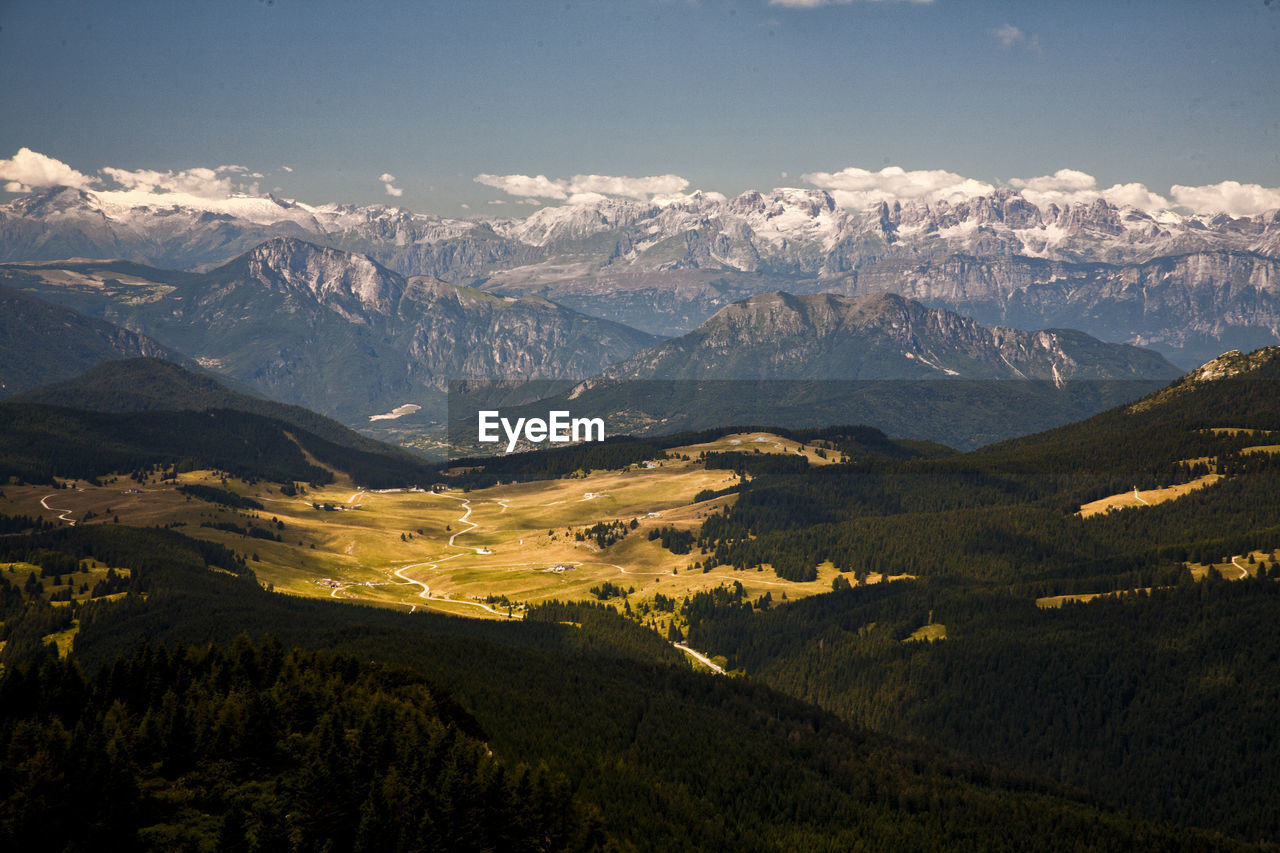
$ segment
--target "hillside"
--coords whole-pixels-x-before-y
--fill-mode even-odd
[[[1156,353],[1125,345],[1108,344],[1071,329],[1030,332],[1006,328],[986,328],[968,318],[891,294],[851,298],[829,294],[799,295],[777,292],[760,295],[722,309],[693,332],[644,351],[602,373],[602,379],[712,379],[881,380],[955,378],[976,380],[1025,379],[1062,383],[1072,380],[1170,380],[1181,372]]]
[[[287,818],[300,839],[370,838],[411,828],[442,833],[454,850],[477,838],[470,821],[486,819],[485,833],[509,828],[499,847],[535,827],[545,848],[844,850],[861,843],[976,849],[1050,849],[1063,831],[1093,848],[1152,844],[1167,849],[1242,849],[1230,841],[1099,810],[1067,790],[956,755],[877,735],[749,680],[716,678],[665,662],[666,643],[645,643],[643,631],[617,616],[587,608],[556,609],[523,624],[500,624],[359,608],[266,593],[242,567],[238,576],[207,569],[227,555],[194,548],[177,533],[102,526],[0,539],[0,555],[38,545],[50,552],[93,553],[131,570],[123,598],[80,607],[74,659],[101,678],[88,681],[74,667],[50,661],[37,668],[18,667],[7,646],[0,695],[24,697],[2,705],[0,735],[19,774],[6,785],[27,808],[2,812],[0,839],[59,841],[97,816],[126,838],[136,831],[154,848],[241,833],[274,838]],[[40,819],[68,804],[60,795],[33,796],[43,779],[31,742],[55,744],[58,766],[113,780],[107,796],[77,802],[76,816],[33,836]],[[11,629],[11,645],[60,608],[33,603]],[[68,724],[76,724],[88,743],[75,751],[60,749]],[[407,810],[450,818],[445,825],[390,818]],[[176,790],[203,803],[199,813],[165,794]],[[131,735],[111,750],[100,747],[107,734]],[[538,769],[531,774],[497,770],[522,764]],[[2,579],[5,603],[18,588]]]
[[[1272,623],[1279,618],[1280,456],[1266,451],[1280,420],[1271,386],[1280,367],[1280,349],[1225,356],[1145,398],[1078,423],[959,456],[861,428],[762,431],[750,428],[469,460],[446,475],[468,491],[367,493],[317,482],[304,498],[280,494],[260,479],[295,460],[260,421],[230,420],[218,436],[255,436],[260,455],[240,461],[258,480],[178,474],[191,500],[169,494],[153,472],[136,502],[110,485],[66,493],[7,484],[0,561],[20,561],[33,577],[0,598],[28,608],[4,621],[6,665],[41,652],[53,637],[93,669],[139,641],[230,644],[239,631],[276,633],[286,647],[322,648],[413,667],[472,713],[498,758],[564,774],[577,804],[599,812],[602,832],[645,849],[668,849],[677,838],[781,850],[815,837],[837,850],[869,837],[988,849],[996,836],[1016,848],[1057,847],[1064,827],[1090,847],[1223,848],[1280,839],[1278,815],[1264,804],[1280,759],[1265,733],[1280,682]],[[1168,502],[1081,518],[1075,510],[1098,495],[1185,481],[1205,467],[1220,474],[1217,483]],[[156,446],[199,430],[149,411],[153,425],[121,421],[113,434]],[[663,635],[689,645],[737,678],[690,674]],[[4,403],[5,424],[71,411]],[[47,439],[49,451],[103,426],[86,419]],[[133,518],[185,526],[192,536],[130,528]],[[81,523],[35,521],[53,507]],[[56,594],[68,604],[32,606],[20,602]],[[120,452],[112,441],[96,441],[101,457]],[[1048,609],[1046,598],[1090,600]],[[35,429],[0,446],[26,446]],[[182,416],[224,419],[226,410]],[[468,621],[430,611],[484,616]],[[1087,803],[1125,810],[1124,819]]]
[[[106,360],[150,357],[177,360],[181,357],[150,338],[97,319],[92,319],[70,309],[0,286],[0,399],[28,389],[70,378]]]
[[[154,358],[141,358],[106,362],[72,379],[29,390],[12,397],[13,402],[42,404],[97,412],[134,413],[157,411],[202,411],[224,409],[258,415],[286,423],[333,443],[353,450],[382,454],[401,459],[408,465],[420,464],[420,460],[397,448],[375,441],[315,412],[232,390],[212,375],[187,369],[175,363]]]

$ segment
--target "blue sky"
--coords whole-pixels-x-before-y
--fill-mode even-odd
[[[104,168],[165,173],[237,164],[231,183],[306,201],[385,202],[445,215],[525,211],[557,197],[511,194],[509,176],[545,176],[571,196],[574,175],[679,176],[684,189],[735,193],[779,186],[812,186],[846,168],[936,170],[996,185],[1075,169],[1095,178],[1099,188],[1136,182],[1167,199],[1173,184],[1195,187],[1229,180],[1280,188],[1280,0],[1053,2],[855,0],[803,7],[803,0],[689,0],[381,2],[377,0],[182,0],[75,3],[56,0],[0,0],[0,160],[27,148],[101,182]],[[28,174],[10,162],[10,180]]]

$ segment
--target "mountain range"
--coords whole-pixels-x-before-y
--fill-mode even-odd
[[[527,385],[548,380],[585,383],[572,395],[577,408],[602,406],[626,430],[705,428],[736,412],[732,422],[834,423],[864,421],[895,433],[966,447],[1071,420],[1138,396],[1180,372],[1156,352],[1100,341],[1072,329],[1030,333],[1002,327],[986,328],[970,318],[888,293],[854,297],[774,291],[728,305],[689,334],[664,342],[632,328],[572,311],[540,297],[505,297],[423,276],[406,278],[363,256],[290,238],[274,238],[208,273],[167,271],[122,261],[29,262],[0,265],[0,278],[22,299],[45,298],[86,315],[83,323],[115,323],[124,339],[141,334],[262,396],[313,409],[372,435],[427,450],[438,448],[450,380],[515,382],[523,390],[504,393],[504,405],[532,402],[562,393]],[[804,392],[759,389],[746,397],[725,387],[709,400],[633,387],[634,383],[656,380],[898,380],[897,384],[850,394],[812,385]],[[1042,380],[1024,387],[909,388],[902,380]],[[964,410],[960,415],[921,418],[916,406],[941,394],[950,400],[939,411]],[[471,395],[458,411],[484,398]],[[1086,387],[1078,380],[1108,380]]]
[[[231,198],[214,211],[176,206],[127,206],[87,191],[63,187],[28,195],[0,207],[0,259],[30,261],[73,257],[120,258],[181,269],[211,269],[275,236],[289,236],[361,254],[405,276],[430,276],[507,295],[539,295],[575,310],[665,336],[688,332],[728,303],[769,291],[862,293],[897,292],[934,307],[949,307],[988,324],[1077,328],[1101,338],[1155,347],[1183,367],[1195,366],[1225,350],[1276,342],[1280,319],[1276,290],[1280,263],[1280,212],[1244,217],[1151,213],[1102,201],[1039,207],[1009,189],[959,202],[886,202],[860,210],[845,210],[824,190],[783,189],[724,197],[698,193],[666,204],[610,199],[540,209],[526,218],[445,219],[384,206],[310,205],[273,198]]]
[[[727,306],[694,331],[666,342],[631,328],[566,309],[540,297],[503,296],[422,276],[405,278],[364,256],[284,237],[271,239],[208,273],[167,271],[122,261],[29,262],[0,265],[0,279],[24,299],[45,298],[86,315],[85,323],[115,323],[121,336],[144,334],[246,389],[282,402],[305,406],[378,437],[428,450],[438,446],[450,380],[484,380],[527,385],[503,405],[556,396],[526,383],[548,381],[586,382],[586,389],[646,380],[828,380],[1039,379],[1044,387],[998,390],[999,404],[986,400],[991,388],[956,398],[984,418],[946,418],[928,430],[902,433],[964,447],[1063,422],[1133,398],[1153,387],[1110,384],[1106,394],[1054,393],[1070,380],[1166,381],[1180,372],[1156,353],[1066,330],[1033,333],[984,327],[971,319],[894,295],[847,296],[772,292]],[[814,389],[780,409],[770,393],[751,412],[662,394],[663,410],[626,421],[628,430],[655,419],[673,428],[700,428],[736,409],[736,422],[789,422],[802,409],[805,426],[862,419],[893,432],[920,422],[893,413],[912,410],[903,395],[919,400],[956,390],[907,391],[902,384],[878,390],[874,405],[838,406]],[[610,414],[632,411],[637,399],[619,400],[615,391],[598,399]],[[679,404],[689,409],[675,417],[669,407]],[[1009,393],[1019,398],[1010,411]]]
[[[364,257],[290,238],[275,238],[207,273],[165,271],[126,262],[15,263],[0,268],[0,279],[14,289],[60,303],[85,315],[148,334],[201,364],[275,399],[312,408],[352,425],[410,404],[441,412],[448,378],[582,379],[656,341],[653,336],[607,321],[574,312],[537,297],[503,297],[421,276],[407,278]]]

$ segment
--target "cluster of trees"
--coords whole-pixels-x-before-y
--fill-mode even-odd
[[[687,554],[691,551],[695,541],[694,531],[678,529],[670,526],[664,526],[660,528],[654,528],[649,531],[648,537],[650,541],[660,541],[661,546],[674,554]]]
[[[24,482],[49,483],[56,477],[92,480],[114,472],[164,470],[169,478],[190,470],[217,469],[247,480],[262,478],[275,482],[328,484],[334,478],[331,469],[343,470],[364,486],[379,488],[429,482],[438,475],[433,467],[392,447],[354,447],[316,436],[291,424],[262,415],[233,410],[125,412],[121,413],[86,411],[44,405],[8,402],[0,404],[0,483],[14,477]],[[321,463],[318,467],[307,461],[307,452]]]
[[[620,541],[627,536],[630,531],[638,527],[638,522],[633,519],[629,524],[620,520],[599,522],[574,534],[577,541],[593,540],[599,548],[604,549]]]
[[[271,541],[283,541],[280,534],[252,524],[242,526],[230,521],[216,522],[205,521],[201,523],[201,527],[220,530],[237,534],[243,536]]]
[[[766,610],[726,596],[687,607],[689,642],[699,649],[728,657],[730,666],[874,729],[994,758],[1006,765],[1084,790],[1103,801],[1151,817],[1216,829],[1249,840],[1280,838],[1280,811],[1265,805],[1280,777],[1280,739],[1275,737],[1274,710],[1280,698],[1280,639],[1272,628],[1280,616],[1280,584],[1271,579],[1193,581],[1187,576],[1172,586],[1047,609],[1036,608],[1032,598],[976,582],[902,582],[849,589]],[[930,619],[946,626],[947,639],[933,643],[903,642]]]

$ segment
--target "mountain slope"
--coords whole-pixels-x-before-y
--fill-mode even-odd
[[[284,404],[231,390],[211,376],[186,369],[174,363],[154,358],[140,358],[106,362],[72,379],[28,390],[13,397],[13,402],[50,405],[90,411],[116,413],[160,411],[202,411],[222,409],[259,415],[292,425],[333,443],[354,450],[391,455],[411,465],[421,464],[419,460],[398,448],[372,440],[337,422],[299,406]]]
[[[965,449],[1070,422],[1155,391],[1180,372],[1156,353],[1126,345],[1108,344],[1071,330],[1028,332],[1002,328],[988,329],[965,317],[888,294],[849,299],[831,294],[803,295],[770,293],[728,306],[695,331],[645,350],[581,383],[563,395],[519,408],[501,406],[503,417],[545,417],[549,410],[568,410],[574,417],[603,418],[607,434],[651,435],[737,424],[783,425],[794,428],[858,423],[873,426],[897,438],[923,439]],[[477,411],[496,407],[480,390],[451,400],[450,433],[454,443],[473,453]]]
[[[0,286],[0,398],[31,388],[71,377],[103,361],[147,356],[171,359],[180,357],[154,340],[103,321],[87,317],[73,310]]]

